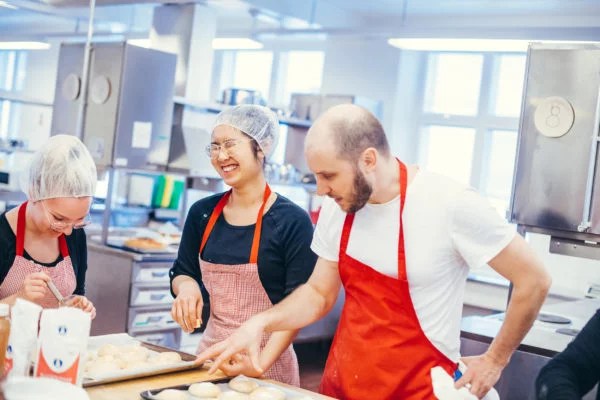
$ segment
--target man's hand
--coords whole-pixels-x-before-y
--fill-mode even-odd
[[[469,391],[480,399],[485,396],[488,392],[496,383],[499,379],[502,371],[506,364],[494,359],[486,353],[482,355],[473,357],[466,357],[461,359],[467,367],[466,371],[463,375],[455,384],[455,389],[470,385]]]
[[[232,359],[236,360],[235,355],[240,355],[249,358],[249,362],[255,370],[261,376],[264,372],[259,361],[261,340],[264,332],[264,324],[255,316],[250,319],[243,324],[227,339],[212,346],[200,354],[195,362],[200,364],[210,359],[215,359],[209,370],[209,374],[212,374],[220,368],[225,371],[222,366],[227,363]]]
[[[228,376],[232,376],[245,375],[245,376],[257,378],[261,376],[263,372],[255,367],[248,356],[244,354],[238,353],[229,360],[221,365],[220,369]]]

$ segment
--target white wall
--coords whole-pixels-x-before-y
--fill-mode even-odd
[[[327,40],[323,75],[322,94],[350,94],[364,96],[374,100],[379,100],[383,102],[382,117],[382,123],[389,137],[393,138],[396,134],[394,130],[394,114],[396,110],[396,91],[398,79],[398,70],[400,59],[400,51],[389,45],[382,39],[371,40],[340,37],[331,37]]]
[[[47,50],[42,50],[30,51],[28,55],[27,66],[23,95],[32,98],[46,102],[50,104],[53,103],[60,46],[59,43],[52,43],[52,47]],[[19,130],[16,132],[15,137],[26,140],[30,148],[37,149],[50,135],[52,116],[52,107],[27,105],[23,105]]]
[[[419,113],[416,112],[422,103],[423,94],[421,89],[422,87],[422,82],[425,78],[425,64],[426,58],[423,52],[402,50],[400,56],[400,61],[398,67],[398,75],[396,91],[396,104],[393,117],[393,132],[387,132],[390,139],[390,143],[393,153],[406,163],[418,163],[419,129]]]
[[[527,234],[527,240],[536,252],[553,278],[553,282],[551,292],[560,295],[582,297],[589,283],[600,283],[600,261],[548,253],[550,237],[545,235],[535,234]]]

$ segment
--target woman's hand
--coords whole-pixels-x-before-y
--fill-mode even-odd
[[[191,291],[181,290],[175,299],[172,308],[172,317],[182,328],[183,332],[190,333],[196,328],[200,327],[202,323],[202,316],[203,302],[201,294],[197,290]]]
[[[94,305],[90,300],[83,296],[81,296],[81,302],[79,308],[81,308],[84,312],[89,313],[92,320],[95,318],[96,314],[96,310]]]
[[[26,275],[17,294],[17,297],[39,304],[40,302],[50,291],[46,284],[52,280],[48,275],[43,272],[39,272]]]

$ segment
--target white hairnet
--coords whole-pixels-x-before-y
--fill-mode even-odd
[[[256,105],[238,105],[225,110],[218,114],[213,130],[220,125],[227,125],[239,130],[251,137],[257,142],[267,159],[272,155],[277,145],[279,134],[279,122],[275,113],[267,107]]]
[[[21,189],[27,194],[30,201],[34,201],[62,197],[83,197],[94,196],[97,180],[96,166],[87,148],[77,137],[70,135],[57,135],[51,137],[33,156],[30,164],[23,172],[21,179]]]

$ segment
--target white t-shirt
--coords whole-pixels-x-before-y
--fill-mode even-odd
[[[503,219],[489,203],[474,190],[444,176],[420,169],[408,187],[403,216],[407,273],[411,297],[422,329],[431,342],[451,360],[458,361],[460,344],[460,326],[465,285],[469,269],[485,265],[507,246],[516,234],[514,229]],[[400,200],[399,196],[385,204],[368,204],[356,213],[349,240],[347,252],[351,257],[390,277],[398,278],[398,250]],[[342,211],[333,199],[327,198],[323,203],[311,247],[318,256],[331,261],[338,261],[341,235],[346,213]]]

